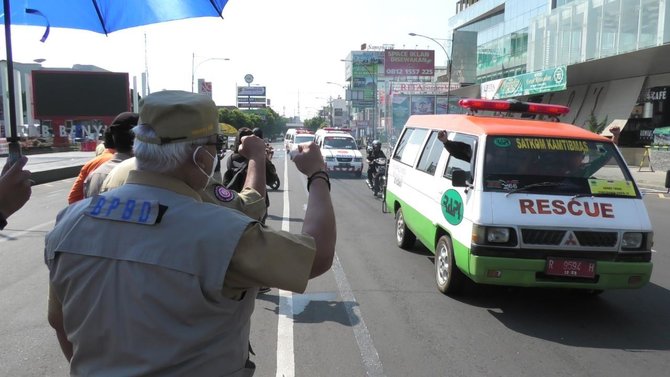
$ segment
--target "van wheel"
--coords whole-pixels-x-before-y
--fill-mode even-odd
[[[466,277],[456,264],[456,260],[454,255],[452,241],[450,237],[445,235],[440,238],[436,247],[435,254],[435,260],[436,282],[438,290],[445,294],[456,294],[461,293],[466,280]]]
[[[401,208],[399,208],[395,215],[396,225],[396,241],[398,246],[403,249],[410,249],[414,244],[416,240],[416,237],[408,227],[406,226],[403,213]]]

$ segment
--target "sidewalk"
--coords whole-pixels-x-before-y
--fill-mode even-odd
[[[643,168],[643,171],[639,171],[639,166],[628,166],[629,169],[634,179],[640,188],[659,190],[665,191],[669,190],[665,187],[666,175],[666,171],[654,170],[656,171],[650,171],[648,167]]]

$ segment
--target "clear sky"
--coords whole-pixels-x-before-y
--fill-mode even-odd
[[[116,72],[128,72],[131,78],[136,75],[139,87],[141,74],[148,65],[150,90],[175,89],[191,91],[192,58],[195,53],[196,77],[212,82],[214,99],[218,105],[235,105],[237,85],[245,85],[244,74],[252,74],[255,78],[252,85],[266,86],[272,108],[281,115],[290,116],[299,115],[304,119],[315,116],[318,108],[327,104],[329,97],[344,96],[344,89],[327,81],[344,84],[344,60],[351,50],[359,50],[362,43],[373,45],[392,44],[398,49],[435,49],[437,65],[445,65],[446,56],[441,48],[428,39],[408,36],[409,31],[439,39],[448,39],[447,19],[455,13],[455,0],[343,0],[335,1],[313,0],[229,0],[223,12],[224,19],[206,18],[178,21],[119,31],[106,36],[91,32],[52,28],[46,43],[39,42],[45,29],[19,26],[12,27],[13,61],[26,63],[44,58],[43,67],[70,67],[74,64],[91,64]],[[229,58],[224,61],[208,58]]]

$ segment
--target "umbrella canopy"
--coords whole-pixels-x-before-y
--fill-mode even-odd
[[[8,88],[10,132],[13,137],[9,138],[10,150],[17,150],[18,144],[15,107],[12,52],[10,25],[23,25],[42,26],[46,28],[43,40],[47,37],[51,27],[58,27],[85,30],[106,34],[123,29],[163,22],[200,17],[220,17],[228,0],[43,0],[3,0],[3,11],[0,17],[4,22],[8,72],[7,84]]]
[[[220,17],[227,0],[57,0],[9,0],[10,6],[11,24],[16,25],[48,26],[86,30],[106,34],[123,29],[163,22],[190,18],[205,17]]]

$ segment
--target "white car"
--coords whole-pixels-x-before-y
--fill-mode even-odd
[[[361,177],[363,168],[363,158],[354,138],[347,131],[327,130],[320,130],[316,132],[315,143],[320,147],[326,167],[327,172],[332,173],[352,173],[357,177]]]

